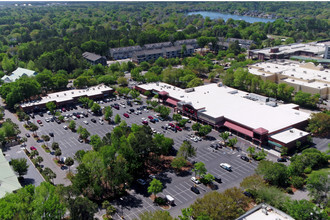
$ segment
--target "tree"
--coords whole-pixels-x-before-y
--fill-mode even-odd
[[[51,113],[53,116],[54,114],[54,112],[57,106],[56,105],[54,102],[50,102],[46,103],[47,110],[48,109]]]
[[[53,142],[51,148],[52,146],[52,148],[54,151],[58,149],[59,149],[59,144],[57,142]]]
[[[209,125],[205,125],[200,127],[199,131],[198,131],[201,136],[205,136],[211,132],[212,131],[212,127]]]
[[[266,187],[266,185],[263,179],[260,175],[254,174],[254,175],[246,177],[243,180],[240,184],[240,187],[249,192],[254,196],[256,196],[258,190],[264,187]]]
[[[329,193],[330,189],[329,172],[328,172],[321,170],[319,171],[313,171],[308,178],[306,182],[307,182],[307,188],[309,191],[309,195],[315,200],[317,204],[322,204],[326,205],[328,201]]]
[[[56,149],[54,154],[56,157],[60,157],[62,154],[61,149],[59,148],[57,149]]]
[[[80,136],[82,139],[87,140],[87,139],[90,135],[90,134],[87,129],[82,127],[83,126],[79,126],[77,130],[77,132]]]
[[[194,166],[193,170],[195,173],[195,178],[196,176],[196,175],[201,176],[205,174],[206,174],[207,170],[206,171],[205,164],[202,162],[197,162],[199,163],[195,163]]]
[[[61,121],[64,121],[64,117],[65,116],[61,115],[59,117],[58,115],[58,119]]]
[[[101,138],[96,134],[94,135],[92,135],[90,139],[91,139],[90,142],[90,143],[95,151],[97,151],[101,148],[103,144]]]
[[[322,136],[326,136],[325,137],[330,135],[330,113],[328,112],[324,113],[323,112],[319,113],[315,113],[311,114],[311,119],[310,117],[307,129],[309,131],[316,135]]]
[[[173,114],[173,117],[172,117],[174,121],[178,121],[177,122],[181,120],[182,118],[183,117],[179,114]]]
[[[45,175],[51,180],[55,179],[56,177],[56,173],[53,172],[50,168],[46,167],[43,172],[44,172]]]
[[[270,161],[261,161],[258,165],[257,170],[256,168],[256,173],[262,175],[264,179],[272,184],[272,185],[285,187],[287,185],[289,178],[288,180],[289,175],[288,177],[287,167],[283,164],[278,163],[274,163]]]
[[[294,187],[298,189],[302,188],[302,187],[304,184],[304,178],[299,176],[292,176],[290,182],[293,186]]]
[[[204,175],[203,178],[207,183],[210,183],[214,181],[215,179],[215,178],[212,174],[208,173]]]
[[[27,159],[23,158],[20,158],[16,159],[12,159],[11,162],[11,166],[12,166],[14,171],[20,176],[18,177],[22,177],[22,176],[27,174],[28,169],[29,165],[27,163]]]
[[[187,160],[183,157],[175,157],[172,162],[171,165],[174,169],[181,170],[182,167],[186,166],[187,162]]]
[[[76,127],[76,122],[73,120],[71,120],[68,126],[69,129],[73,131],[75,131]]]
[[[78,161],[79,162],[81,162],[83,158],[83,157],[86,153],[86,151],[82,150],[78,150],[75,154],[74,159]]]
[[[30,158],[34,158],[34,157],[39,155],[39,152],[37,150],[33,150],[30,154]]]
[[[237,188],[230,188],[221,193],[217,192],[218,191],[213,191],[207,194],[202,198],[198,198],[191,206],[193,219],[203,214],[207,216],[211,219],[236,219],[245,212],[244,209],[247,209],[250,199],[243,194],[242,191]]]
[[[162,118],[167,119],[171,111],[170,108],[163,105],[158,105],[154,110],[159,113]]]
[[[262,160],[264,160],[267,156],[267,154],[264,150],[263,148],[262,150],[256,153],[255,155],[255,159],[259,161]]]
[[[42,135],[41,137],[44,141],[44,143],[45,141],[48,147],[48,141],[50,141],[50,137],[47,135]]]
[[[262,187],[256,191],[256,195],[255,199],[258,201],[266,203],[271,205],[279,209],[284,210],[285,210],[285,206],[284,205],[288,198],[288,196],[282,192],[284,191],[275,186],[269,186],[267,187]]]
[[[256,150],[256,148],[252,146],[249,146],[247,149],[248,154],[249,152],[249,157],[252,158],[254,157]]]
[[[147,211],[139,215],[139,219],[142,220],[153,220],[157,219],[166,220],[173,220],[173,218],[168,211],[164,211],[159,210],[152,212],[151,211]]]
[[[191,88],[203,85],[204,84],[202,80],[199,78],[195,78],[193,79],[187,84],[187,88]]]
[[[93,202],[88,199],[89,198],[79,196],[73,199],[70,199],[68,208],[70,212],[70,217],[73,219],[89,220],[93,220],[94,219],[94,215],[97,211],[97,205]]]
[[[150,183],[149,187],[148,188],[148,193],[153,193],[156,198],[156,194],[162,191],[163,187],[162,182],[154,178]]]
[[[199,123],[195,123],[192,125],[192,129],[195,131],[199,131],[199,130],[202,125]]]
[[[128,82],[126,78],[124,77],[120,77],[117,79],[117,83],[122,86],[127,86],[128,84]]]
[[[91,111],[96,114],[96,113],[100,112],[101,108],[102,107],[98,104],[94,102],[91,108]]]
[[[40,156],[39,156],[35,158],[35,162],[39,165],[41,165],[39,164],[43,162],[43,158]]]
[[[120,118],[119,114],[116,114],[114,121],[117,125],[118,124],[121,122],[121,116]]]
[[[137,90],[133,89],[130,91],[130,94],[132,98],[133,99],[134,99],[138,98],[140,94]]]
[[[190,157],[196,156],[196,148],[195,148],[192,146],[190,141],[184,140],[177,153],[177,156],[182,157],[187,160],[189,156]]]
[[[106,106],[104,109],[104,118],[106,121],[110,121],[111,118],[113,114],[113,111],[111,107],[110,106]]]
[[[70,157],[67,157],[65,161],[65,165],[69,167],[69,171],[70,171],[70,167],[74,164],[74,160]]]
[[[326,213],[321,211],[319,207],[318,207],[313,203],[304,199],[302,200],[287,200],[285,203],[285,209],[288,214],[295,219],[303,220],[318,219],[327,219],[327,217]]]
[[[236,137],[235,138],[229,139],[228,142],[228,146],[234,148],[238,141]]]

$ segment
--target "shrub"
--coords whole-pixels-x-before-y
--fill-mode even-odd
[[[304,178],[303,178],[299,176],[293,176],[291,179],[291,183],[295,188],[300,189],[304,184]]]
[[[312,172],[312,168],[310,167],[306,167],[304,170],[305,175],[306,174],[310,174]]]
[[[154,202],[159,205],[166,205],[166,200],[165,199],[161,197],[157,197]]]
[[[287,193],[289,194],[293,194],[292,188],[291,187],[287,187],[286,190]]]

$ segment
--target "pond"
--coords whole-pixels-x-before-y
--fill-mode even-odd
[[[235,20],[243,20],[249,23],[260,22],[265,22],[263,23],[271,22],[275,21],[275,19],[271,19],[255,17],[238,15],[229,14],[225,14],[217,12],[202,11],[199,11],[195,12],[191,12],[187,14],[190,15],[198,14],[202,15],[205,19],[205,17],[210,17],[210,19],[217,19],[221,18],[225,21],[226,21],[230,18],[234,19]]]

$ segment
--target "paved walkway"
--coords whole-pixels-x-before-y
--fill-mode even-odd
[[[39,153],[39,157],[40,155],[44,160],[41,164],[45,166],[43,167],[48,167],[56,174],[56,178],[53,180],[55,185],[56,184],[63,184],[66,186],[71,184],[70,179],[69,181],[66,177],[67,170],[63,170],[53,161],[54,157],[50,154],[45,152],[40,143],[37,143],[33,137],[30,137],[26,143],[28,148],[32,146],[36,147]],[[25,136],[25,133],[30,133],[31,135],[31,131],[28,131],[23,125],[24,123],[19,121],[17,117],[12,113],[6,109],[5,110],[5,118],[10,118],[12,121],[18,125],[21,132],[21,137]],[[0,101],[2,105],[3,107],[2,101]]]

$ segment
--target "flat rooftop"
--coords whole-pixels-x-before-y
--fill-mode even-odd
[[[286,105],[282,105],[275,107],[269,106],[262,102],[254,101],[244,98],[248,93],[225,86],[219,86],[216,84],[211,84],[195,87],[193,92],[187,92],[183,89],[164,83],[152,83],[148,84],[139,85],[140,88],[147,90],[154,89],[158,91],[165,91],[169,93],[169,96],[175,99],[189,103],[196,109],[204,109],[203,114],[207,115],[213,118],[217,118],[224,117],[253,129],[262,128],[267,129],[270,133],[293,125],[307,120],[310,116],[309,114],[291,108],[287,108]]]
[[[279,47],[279,52],[275,53],[271,53],[269,49],[276,48],[276,47],[251,50],[252,52],[257,53],[262,53],[267,55],[274,54],[291,54],[297,51],[303,51],[310,52],[315,54],[320,55],[325,53],[325,43],[320,43],[312,42],[310,43],[305,44],[301,43],[297,43],[288,45],[277,46],[278,49]]]
[[[309,133],[295,128],[291,128],[275,134],[271,135],[270,137],[281,142],[285,144],[287,144],[298,139],[309,135]]]
[[[249,211],[245,214],[235,220],[293,220],[295,219],[285,213],[273,207],[269,206],[268,205],[265,209],[258,205],[258,206]]]
[[[73,99],[78,97],[85,96],[89,97],[91,96],[100,95],[105,92],[112,91],[113,89],[107,86],[103,85],[100,85],[92,87],[85,89],[76,89],[63,91],[49,94],[40,100],[33,102],[24,103],[20,106],[23,107],[34,106],[48,103],[53,101],[56,102],[63,102],[73,100]]]

